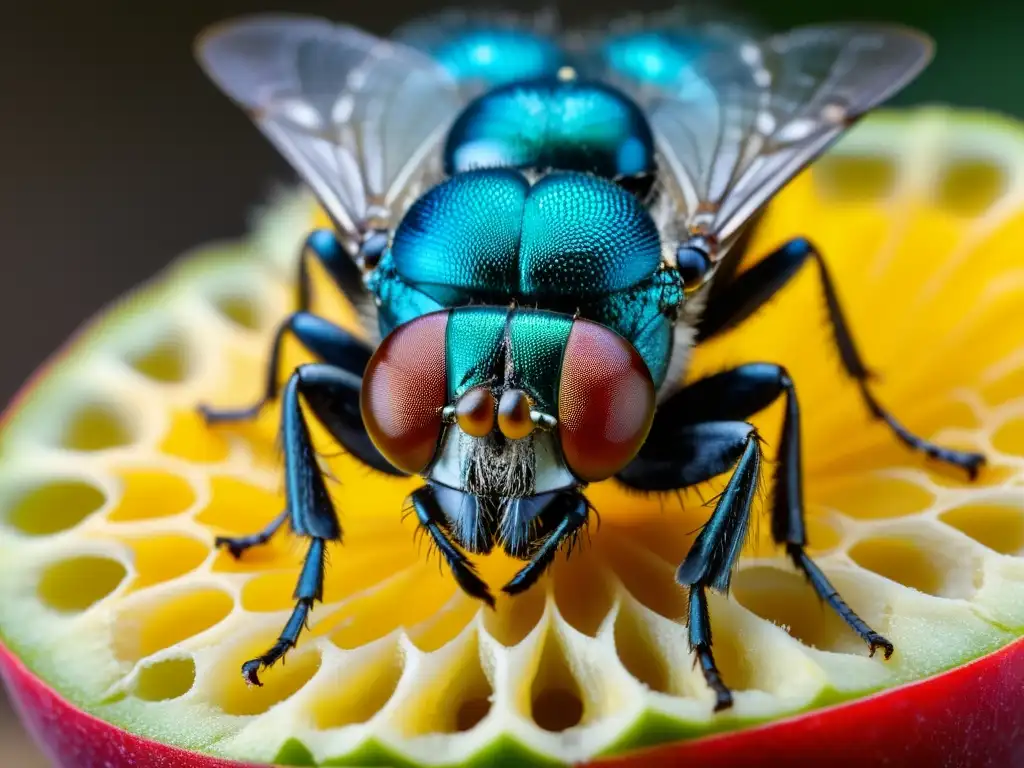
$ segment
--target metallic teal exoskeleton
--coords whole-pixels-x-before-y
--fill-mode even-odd
[[[513,595],[529,589],[588,521],[587,486],[608,479],[646,493],[677,491],[731,471],[730,479],[675,576],[689,595],[688,640],[720,710],[733,702],[713,657],[706,590],[727,590],[763,471],[759,435],[747,419],[782,398],[786,407],[771,501],[773,535],[816,592],[875,650],[894,647],[853,612],[806,553],[797,386],[779,364],[752,363],[686,384],[683,377],[691,348],[744,321],[811,260],[817,267],[843,369],[858,385],[870,415],[885,422],[908,447],[976,474],[983,456],[940,447],[914,435],[876,401],[825,262],[810,242],[794,239],[743,272],[736,270],[752,220],[774,194],[858,119],[917,75],[931,55],[930,41],[914,31],[887,26],[825,25],[760,38],[727,23],[654,23],[604,34],[545,31],[519,21],[450,14],[408,26],[388,41],[316,18],[257,16],[222,24],[202,36],[197,54],[214,81],[246,110],[317,194],[335,227],[311,233],[298,259],[299,309],[281,323],[271,353],[265,397],[248,409],[203,411],[210,424],[252,418],[267,401],[281,399],[287,509],[270,527],[252,536],[217,539],[235,555],[266,540],[285,522],[310,542],[291,617],[274,647],[242,667],[250,683],[294,646],[313,603],[321,598],[325,541],[341,539],[341,527],[313,452],[307,419],[316,418],[346,451],[377,472],[423,478],[410,500],[419,521],[467,593],[493,605],[490,587],[478,577],[470,557],[499,545],[526,564],[502,590]],[[311,312],[307,259],[317,258],[364,316],[373,346]],[[292,333],[319,361],[296,368],[279,391],[278,358],[283,335]]]

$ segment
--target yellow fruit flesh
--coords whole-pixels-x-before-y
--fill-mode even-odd
[[[976,482],[907,451],[883,426],[870,421],[854,387],[841,373],[813,266],[740,331],[699,349],[689,378],[754,359],[784,363],[797,385],[803,414],[804,468],[812,552],[854,610],[897,645],[891,661],[868,657],[864,644],[816,598],[772,544],[766,510],[758,511],[730,596],[711,596],[716,659],[737,700],[733,711],[712,715],[713,698],[686,650],[685,597],[672,578],[723,479],[677,497],[641,498],[604,483],[589,493],[601,516],[584,545],[533,590],[488,611],[459,592],[445,570],[414,540],[415,520],[402,515],[403,498],[418,483],[372,476],[313,429],[330,471],[346,541],[330,547],[324,601],[288,662],[262,674],[265,688],[246,688],[238,667],[272,643],[288,615],[305,544],[286,532],[237,561],[211,547],[214,535],[252,533],[282,511],[277,408],[269,408],[253,425],[206,428],[194,405],[240,406],[258,397],[272,328],[289,310],[295,250],[315,214],[305,197],[270,211],[252,243],[222,247],[183,266],[121,308],[84,338],[15,409],[4,433],[0,466],[0,636],[42,676],[81,705],[143,734],[233,757],[271,760],[289,739],[298,739],[317,761],[366,752],[369,741],[417,763],[455,764],[507,735],[541,756],[576,761],[644,738],[643,722],[660,713],[680,735],[729,728],[913,680],[996,648],[1024,633],[1024,264],[1024,132],[997,119],[921,110],[904,116],[877,115],[854,131],[829,157],[789,186],[764,220],[750,252],[755,259],[796,234],[809,236],[826,255],[859,346],[878,378],[873,391],[910,429],[945,444],[984,451],[991,461]],[[496,586],[522,565],[494,554],[478,560],[482,576]],[[354,314],[320,281],[318,310],[354,328]],[[778,404],[755,420],[773,453],[782,416]],[[295,344],[287,345],[284,371],[307,359]]]

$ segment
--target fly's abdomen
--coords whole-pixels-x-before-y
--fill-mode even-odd
[[[429,23],[409,27],[397,37],[400,41],[424,51],[444,67],[453,78],[460,82],[470,82],[492,87],[556,73],[566,62],[566,55],[554,40],[526,29],[479,23],[464,26],[462,21],[455,20],[455,34],[443,24],[432,18]]]
[[[669,87],[675,85],[683,87],[696,82],[692,75],[694,64],[713,49],[716,41],[714,37],[684,31],[676,28],[659,29],[654,28],[624,33],[609,37],[603,44],[597,54],[600,60],[599,67],[609,69],[617,75],[641,83]]]
[[[444,161],[446,172],[452,174],[474,169],[498,167],[573,170],[589,172],[608,178],[632,177],[652,174],[655,169],[654,141],[651,129],[641,109],[623,93],[605,84],[552,77],[512,83],[485,93],[467,106],[450,130],[445,146]]]

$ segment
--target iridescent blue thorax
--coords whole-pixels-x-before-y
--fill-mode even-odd
[[[532,183],[523,172],[507,168],[460,172],[422,195],[405,215],[379,265],[367,283],[379,302],[380,331],[383,335],[419,315],[442,308],[478,304],[506,306],[512,302],[582,316],[609,326],[631,342],[646,362],[656,386],[664,380],[672,346],[672,328],[684,295],[678,273],[663,266],[659,231],[640,199],[608,179],[577,172],[552,172]]]

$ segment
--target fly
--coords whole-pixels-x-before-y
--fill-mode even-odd
[[[919,32],[894,26],[823,24],[758,38],[730,25],[647,26],[594,35],[552,35],[518,23],[450,15],[408,27],[389,41],[317,18],[257,16],[222,23],[200,37],[197,56],[212,80],[246,111],[317,195],[335,226],[310,233],[298,261],[299,309],[282,322],[274,339],[264,397],[249,408],[202,411],[210,424],[251,419],[270,401],[281,401],[287,512],[258,535],[217,540],[235,555],[264,542],[286,521],[310,546],[296,587],[296,608],[273,648],[242,666],[249,683],[293,647],[322,589],[325,545],[343,534],[315,456],[301,402],[347,452],[382,474],[423,478],[410,504],[464,592],[493,606],[491,589],[478,575],[469,557],[499,546],[525,563],[503,590],[513,596],[530,588],[589,521],[588,485],[608,479],[650,493],[677,491],[731,471],[730,480],[675,576],[689,595],[688,643],[721,710],[733,702],[712,654],[707,590],[728,591],[762,473],[761,441],[749,418],[781,398],[786,408],[771,506],[772,534],[813,588],[869,646],[889,657],[894,646],[857,616],[807,554],[797,387],[784,367],[768,363],[747,364],[683,385],[690,351],[749,318],[810,261],[815,263],[844,372],[855,382],[870,413],[911,449],[977,474],[984,457],[932,444],[905,428],[874,396],[822,254],[806,239],[795,239],[738,274],[744,233],[775,194],[867,112],[897,92],[927,66],[933,44]],[[309,259],[317,259],[365,318],[372,345],[310,312]],[[286,333],[298,339],[318,361],[297,367],[279,390],[278,352]]]

